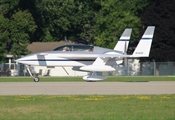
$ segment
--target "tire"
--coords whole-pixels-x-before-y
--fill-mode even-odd
[[[37,77],[35,77],[34,80],[34,82],[39,82],[39,78]]]

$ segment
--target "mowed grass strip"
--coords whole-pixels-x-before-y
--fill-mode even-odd
[[[99,81],[102,82],[141,82],[158,81],[175,81],[175,76],[110,76],[105,80]],[[83,77],[40,77],[40,82],[87,82],[81,78]],[[0,77],[0,82],[33,82],[33,78],[29,77]]]
[[[49,96],[42,95],[38,96],[0,96],[0,119],[3,120],[175,120],[175,95],[109,95],[105,96],[101,95],[81,95],[65,96],[67,95],[61,96]]]

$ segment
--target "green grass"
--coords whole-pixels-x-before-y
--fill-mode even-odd
[[[89,95],[66,96],[46,96],[0,96],[0,120],[175,120],[175,95],[106,95],[108,96],[99,95],[87,96]]]
[[[99,82],[138,82],[155,81],[175,81],[175,76],[114,76],[112,77],[110,76],[105,80]],[[86,82],[81,78],[83,77],[40,77],[40,82]],[[0,82],[33,82],[33,78],[29,77],[0,77]]]

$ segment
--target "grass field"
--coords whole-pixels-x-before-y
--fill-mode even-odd
[[[103,95],[76,95],[69,96],[65,95],[61,96],[51,96],[47,95],[33,96],[25,95],[27,96],[0,96],[0,120],[175,120],[175,94],[170,95]],[[171,76],[160,76],[156,77],[152,76],[147,77],[141,76],[123,76],[118,77],[108,77],[108,79],[100,82],[134,82],[157,81],[175,81],[175,77]],[[80,77],[41,77],[39,82],[75,82],[77,81],[82,82],[86,82]],[[0,82],[33,82],[32,77],[0,77]]]
[[[84,95],[70,96],[41,96],[0,96],[0,120],[175,120],[175,95],[118,95],[110,95],[106,96],[98,95],[88,96]]]
[[[175,81],[175,76],[117,76],[111,77],[112,76],[108,77],[106,78],[108,79],[101,81],[99,82],[137,82],[154,81]],[[40,77],[40,82],[78,82],[76,81],[81,82],[86,82],[81,78],[83,77]],[[33,82],[33,78],[29,77],[0,77],[0,82]]]

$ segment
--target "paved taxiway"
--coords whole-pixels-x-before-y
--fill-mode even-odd
[[[126,94],[124,95],[135,94],[175,94],[175,82],[170,81],[166,82],[162,81],[163,82],[37,82],[39,83],[31,82],[0,82],[0,95],[81,95],[92,95],[96,94],[101,95],[119,95]]]

